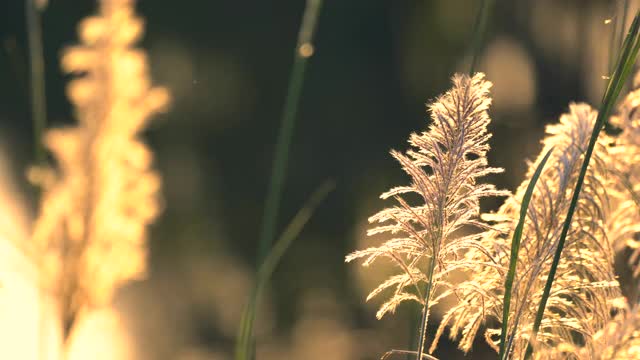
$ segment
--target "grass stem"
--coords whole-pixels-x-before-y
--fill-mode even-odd
[[[257,273],[256,281],[242,314],[235,352],[235,360],[248,360],[252,358],[252,345],[253,329],[257,312],[257,306],[264,289],[280,260],[293,241],[295,240],[311,217],[314,211],[327,196],[334,189],[335,185],[333,181],[327,181],[318,188],[311,196],[291,221],[264,260]]]
[[[306,64],[314,52],[312,41],[321,7],[323,0],[307,0],[295,50],[293,66],[284,107],[282,120],[277,140],[269,187],[264,209],[260,238],[258,246],[257,264],[260,265],[269,251],[275,235],[287,164],[290,146],[305,74]]]
[[[25,8],[30,65],[30,88],[31,112],[33,125],[34,149],[36,164],[40,165],[44,163],[46,158],[45,151],[42,145],[42,137],[46,124],[46,105],[44,69],[44,60],[42,38],[41,19],[40,15],[41,9],[38,7],[37,0],[25,0]]]
[[[422,359],[424,351],[424,345],[426,337],[428,319],[429,305],[431,294],[433,278],[434,270],[435,272],[436,259],[432,257],[429,267],[428,274],[428,281],[424,299],[425,303],[423,308],[421,321],[419,338],[418,343],[418,349],[416,359]]]
[[[272,250],[271,247],[275,234],[287,165],[292,137],[304,80],[305,71],[308,60],[313,54],[314,50],[312,41],[323,0],[307,0],[300,28],[294,53],[294,59],[284,106],[281,124],[278,135],[268,191],[264,209],[257,255],[257,265],[258,269],[256,284],[252,292],[243,312],[236,347],[235,360],[250,360],[253,356],[253,326],[257,311],[258,300],[273,270],[290,243],[297,235],[315,207],[316,196],[321,196],[314,194],[307,205],[300,211],[278,241]],[[323,185],[324,192],[323,198],[329,192]]]
[[[476,69],[480,51],[485,36],[486,30],[490,15],[490,11],[494,4],[495,0],[482,0],[481,7],[477,15],[473,31],[473,40],[471,46],[471,54],[472,58],[471,63],[470,70],[469,74],[472,76]]]

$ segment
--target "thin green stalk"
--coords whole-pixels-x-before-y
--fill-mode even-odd
[[[608,66],[607,70],[611,73],[615,65],[614,61],[617,48],[615,47],[623,45],[624,39],[624,32],[626,28],[626,19],[628,14],[629,6],[629,1],[625,0],[623,7],[622,17],[618,17],[617,11],[617,7],[614,2],[614,14],[610,20],[612,28],[610,40],[610,44]],[[616,32],[618,25],[619,22],[619,31],[617,34]]]
[[[311,217],[315,210],[335,187],[334,181],[327,181],[318,188],[311,196],[291,221],[264,260],[257,273],[256,280],[248,301],[243,310],[235,351],[235,360],[247,360],[251,359],[252,353],[252,347],[253,327],[257,313],[257,305],[262,295],[264,289],[280,260],[293,241],[295,240]]]
[[[435,257],[432,257],[428,271],[428,281],[426,290],[425,295],[425,303],[423,309],[421,322],[420,329],[420,335],[418,343],[418,350],[416,359],[422,359],[424,351],[424,344],[426,336],[427,328],[428,317],[430,297],[432,288],[433,274],[435,270],[436,261]]]
[[[43,164],[45,161],[45,151],[42,145],[42,135],[46,126],[46,102],[45,91],[44,62],[40,13],[41,8],[39,8],[37,0],[25,0],[25,7],[30,65],[30,84],[31,112],[33,124],[34,148],[36,164]]]
[[[421,326],[421,318],[411,317],[409,321],[410,322],[408,348],[411,349],[417,349],[419,342],[419,332],[421,329],[420,324]],[[423,298],[420,291],[418,297]],[[419,291],[419,287],[417,285],[415,290]],[[413,352],[416,354],[418,352]]]
[[[303,83],[306,65],[313,52],[312,40],[323,0],[307,0],[295,50],[293,66],[284,107],[282,121],[276,145],[274,162],[272,168],[269,188],[265,205],[258,248],[257,263],[259,267],[270,248],[275,234],[283,188],[290,146]]]
[[[469,75],[473,76],[474,72],[477,65],[478,57],[481,49],[490,15],[490,11],[494,4],[495,0],[482,0],[481,7],[476,19],[473,32],[473,40],[471,48],[471,53],[472,57],[470,69]]]
[[[620,92],[632,69],[637,57],[638,51],[640,48],[640,10],[635,17],[622,47],[615,71],[611,79],[605,92],[585,155],[571,200],[566,218],[559,238],[558,243],[535,319],[531,338],[535,341],[544,313],[546,305],[551,289],[564,245],[579,198],[580,193],[591,157],[600,132],[610,114]],[[525,358],[529,358],[533,351],[531,343],[528,343]]]
[[[615,59],[616,47],[618,44],[616,29],[616,27],[618,20],[616,14],[617,7],[614,6],[613,16],[605,21],[605,24],[608,24],[611,28],[609,43],[608,60],[607,70],[608,72],[607,76],[610,77],[612,72],[615,65]]]
[[[42,142],[42,138],[46,125],[46,109],[45,76],[42,33],[41,26],[41,13],[46,6],[46,2],[34,0],[25,0],[25,11],[29,57],[29,84],[31,111],[33,129],[34,157],[36,165],[41,165],[45,163],[46,159],[46,153]],[[40,320],[38,326],[40,345],[43,345],[44,323]],[[40,346],[38,357],[43,358],[42,350],[45,346]]]
[[[546,163],[552,152],[552,147],[545,155],[535,171],[527,187],[521,203],[520,216],[512,238],[509,270],[505,283],[505,291],[503,303],[503,310],[502,327],[500,343],[499,359],[504,359],[505,355],[506,334],[508,328],[509,312],[511,297],[511,293],[516,270],[517,260],[521,241],[522,233],[530,201],[532,197],[535,186],[539,178]]]
[[[624,32],[626,28],[626,20],[628,15],[629,7],[629,2],[630,1],[626,0],[624,2],[623,8],[623,12],[622,17],[620,23],[620,28],[619,37],[620,45],[621,47],[624,41]]]

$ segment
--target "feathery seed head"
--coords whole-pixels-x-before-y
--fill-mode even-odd
[[[81,23],[79,32],[82,44],[68,49],[62,56],[63,71],[78,75],[68,86],[68,96],[75,107],[78,126],[47,131],[44,141],[58,162],[59,176],[44,189],[40,216],[36,222],[33,237],[42,250],[42,260],[45,286],[60,298],[63,318],[70,323],[79,310],[107,305],[116,289],[127,281],[141,277],[146,269],[146,228],[160,211],[159,194],[161,183],[159,175],[151,169],[152,153],[140,140],[138,134],[152,115],[164,109],[170,98],[166,89],[151,86],[145,53],[132,47],[143,33],[143,21],[134,16],[133,0],[101,0],[99,14],[88,18]]]
[[[568,344],[588,344],[591,336],[605,325],[621,295],[613,270],[613,251],[607,235],[609,228],[610,204],[604,185],[608,180],[605,160],[609,138],[602,137],[595,150],[592,164],[589,168],[570,232],[567,239],[535,347],[537,355],[563,344],[566,351]],[[570,113],[562,115],[558,124],[548,126],[541,153],[536,161],[530,165],[527,178],[531,178],[538,164],[550,148],[554,150],[536,185],[528,210],[523,230],[512,292],[507,338],[507,357],[522,358],[530,333],[573,190],[597,113],[586,104],[571,104]],[[509,229],[509,233],[491,231],[480,241],[489,252],[471,249],[466,257],[477,266],[468,269],[469,279],[450,292],[460,299],[457,305],[451,307],[441,322],[439,334],[449,325],[452,339],[460,336],[460,348],[469,351],[480,324],[492,319],[499,324],[502,318],[502,300],[504,296],[504,278],[509,261],[512,232],[520,210],[520,201],[529,182],[525,181],[500,209],[497,214],[484,218],[497,221],[496,228]],[[496,349],[501,330],[498,326],[486,329],[485,338]]]
[[[493,185],[480,183],[479,178],[488,174],[501,172],[502,169],[488,167],[486,154],[489,149],[487,126],[490,121],[487,111],[490,105],[489,90],[491,85],[481,73],[474,76],[456,75],[452,79],[453,87],[429,106],[432,122],[427,131],[420,134],[412,134],[409,139],[412,149],[403,153],[396,151],[391,152],[411,179],[410,185],[393,188],[380,196],[384,199],[394,197],[398,205],[382,210],[368,219],[374,225],[368,230],[368,235],[389,234],[391,238],[379,246],[357,251],[347,256],[346,261],[362,258],[366,267],[379,258],[388,258],[398,266],[400,273],[388,279],[371,292],[369,299],[388,289],[393,291],[390,297],[379,309],[378,319],[388,312],[393,312],[400,303],[406,300],[413,300],[425,304],[432,298],[430,305],[437,303],[436,292],[451,287],[447,280],[448,273],[470,266],[463,255],[468,249],[482,247],[478,240],[489,227],[479,219],[479,200],[484,197],[508,195],[505,191],[496,190]],[[418,204],[411,204],[403,196],[410,193],[418,194],[421,200]],[[431,281],[430,289],[425,294],[423,287]]]

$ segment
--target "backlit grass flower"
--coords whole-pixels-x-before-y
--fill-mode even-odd
[[[34,242],[40,249],[43,285],[58,298],[67,336],[79,312],[108,305],[115,290],[124,283],[142,277],[146,268],[146,229],[160,211],[159,195],[160,177],[151,167],[152,153],[139,137],[139,133],[145,126],[151,115],[166,108],[169,93],[164,89],[151,86],[144,52],[131,47],[143,33],[143,21],[134,15],[133,0],[101,0],[98,15],[85,18],[78,29],[82,44],[65,50],[61,64],[66,72],[76,75],[68,87],[68,95],[74,107],[78,122],[76,126],[48,130],[44,140],[58,164],[58,171],[39,177],[44,189],[43,198],[33,234]]]
[[[489,95],[491,83],[485,80],[483,73],[474,76],[458,75],[453,77],[453,87],[429,106],[432,122],[427,131],[420,134],[412,134],[409,141],[413,148],[405,153],[391,151],[392,156],[397,159],[411,179],[410,185],[393,188],[380,196],[384,199],[394,198],[398,205],[383,210],[368,219],[374,226],[368,231],[368,235],[387,234],[390,238],[379,246],[357,251],[347,256],[347,261],[363,258],[365,267],[382,258],[391,259],[398,267],[399,273],[381,284],[369,294],[369,299],[389,289],[390,296],[377,312],[378,319],[388,312],[393,312],[400,303],[406,300],[412,300],[423,304],[427,310],[438,301],[433,295],[444,289],[450,289],[451,285],[447,280],[448,274],[471,265],[464,256],[465,251],[472,248],[485,251],[478,240],[485,236],[488,226],[479,219],[481,198],[507,195],[505,191],[497,191],[493,185],[479,182],[479,178],[503,170],[487,166],[486,154],[489,149],[487,127],[490,121],[487,111],[491,102]],[[416,201],[410,201],[410,194],[419,196]]]

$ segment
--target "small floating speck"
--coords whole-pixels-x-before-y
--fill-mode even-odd
[[[304,58],[307,58],[313,55],[314,49],[313,45],[307,42],[308,43],[305,43],[300,46],[298,51],[300,56]]]

